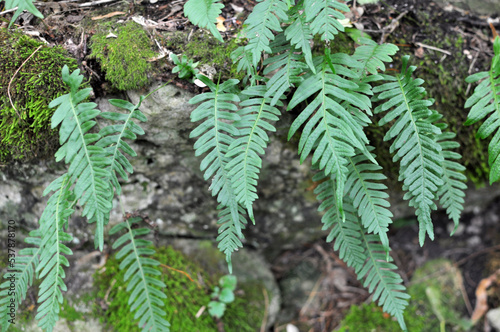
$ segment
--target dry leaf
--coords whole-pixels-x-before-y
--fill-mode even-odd
[[[94,20],[98,20],[106,18],[108,18],[119,15],[125,15],[125,12],[115,11],[117,12],[112,12],[105,15],[93,17],[90,19]]]
[[[110,32],[106,37],[107,38],[116,38],[118,37],[114,34]]]
[[[220,16],[216,18],[217,22],[217,29],[222,32],[228,31],[227,30],[223,23],[225,20],[226,19]]]
[[[414,55],[418,58],[423,58],[424,56],[424,50],[422,46],[419,47],[414,51]]]
[[[500,270],[497,270],[496,272],[487,278],[481,280],[475,292],[476,296],[476,304],[471,319],[473,321],[478,321],[488,310],[488,302],[487,304],[488,297],[487,290],[493,283],[497,281],[497,276],[500,275]]]

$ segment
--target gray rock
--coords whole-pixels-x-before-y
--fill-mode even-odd
[[[492,328],[496,331],[500,331],[500,308],[496,308],[488,311],[486,315],[487,320]]]

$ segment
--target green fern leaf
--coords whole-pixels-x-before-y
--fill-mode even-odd
[[[73,237],[64,231],[64,225],[68,223],[68,218],[73,212],[72,206],[74,199],[74,194],[68,189],[71,182],[69,174],[65,174],[52,182],[48,188],[58,188],[55,192],[49,199],[46,207],[39,221],[41,238],[40,247],[40,261],[36,271],[38,274],[38,278],[43,278],[39,291],[38,300],[39,305],[37,314],[35,318],[39,321],[39,325],[43,330],[52,331],[59,318],[60,305],[63,301],[62,291],[66,291],[67,288],[63,280],[66,277],[62,266],[69,266],[69,262],[63,254],[68,255],[72,255],[72,251],[62,242],[70,242]]]
[[[64,66],[62,70],[62,80],[71,87],[71,92],[61,96],[51,102],[48,107],[58,106],[52,117],[52,129],[61,124],[60,131],[60,148],[56,154],[56,162],[65,159],[65,163],[70,163],[68,170],[72,182],[76,182],[74,189],[76,198],[83,207],[82,216],[87,217],[89,223],[96,223],[95,244],[101,251],[103,248],[103,241],[104,225],[107,224],[112,206],[111,202],[113,193],[110,189],[109,174],[110,159],[102,157],[106,154],[104,149],[97,145],[89,145],[101,139],[100,134],[90,134],[86,133],[97,123],[93,120],[100,112],[94,103],[80,103],[90,95],[90,88],[78,90],[83,78],[76,69],[70,76],[68,67]]]
[[[218,230],[219,234],[217,238],[219,250],[225,254],[229,272],[232,273],[232,264],[231,257],[232,253],[243,247],[241,240],[243,240],[243,236],[240,229],[244,229],[247,222],[244,216],[244,209],[236,203],[236,199],[232,202],[237,206],[240,230],[235,227],[235,223],[233,219],[232,210],[232,206],[225,206],[221,204],[217,207],[220,211],[218,215],[219,218],[218,223],[220,226]]]
[[[390,110],[379,122],[380,126],[398,118],[385,135],[384,140],[395,139],[390,148],[391,153],[397,151],[394,157],[394,161],[400,160],[400,173],[399,180],[404,181],[403,190],[408,191],[403,198],[409,201],[409,205],[415,207],[420,226],[419,239],[420,244],[423,245],[426,232],[432,240],[434,236],[430,211],[437,208],[434,202],[438,190],[443,184],[443,162],[440,145],[436,143],[436,135],[441,134],[441,130],[428,119],[433,113],[428,107],[432,105],[432,101],[422,99],[425,94],[424,88],[419,86],[424,82],[420,79],[414,79],[410,76],[416,67],[412,66],[408,67],[408,56],[404,56],[402,72],[394,77],[386,76],[389,82],[374,88],[374,93],[379,93],[377,100],[389,99],[375,109],[375,114]]]
[[[14,13],[8,26],[9,29],[11,26],[23,11],[25,10],[29,12],[39,18],[43,19],[44,17],[41,13],[34,5],[32,0],[5,0],[5,9],[8,10],[13,9],[17,6],[17,10]]]
[[[103,128],[98,134],[102,137],[96,144],[104,149],[104,155],[111,159],[109,168],[110,172],[110,178],[113,185],[116,189],[117,194],[121,195],[121,187],[116,176],[117,172],[125,181],[129,180],[126,172],[133,173],[133,167],[123,153],[125,153],[132,157],[137,156],[136,152],[132,149],[124,139],[136,140],[137,135],[143,135],[144,131],[140,126],[133,122],[133,118],[143,122],[147,121],[146,117],[139,109],[143,99],[142,95],[139,102],[136,106],[127,101],[116,99],[109,100],[111,105],[127,110],[128,114],[113,112],[106,112],[99,114],[104,118],[115,121],[119,121],[123,123],[112,125]]]
[[[240,103],[243,108],[237,112],[241,119],[233,124],[239,129],[239,137],[234,140],[226,153],[226,157],[231,159],[225,166],[230,176],[233,180],[232,183],[235,195],[238,202],[247,209],[250,218],[254,222],[252,207],[253,201],[258,198],[256,191],[256,187],[258,178],[258,174],[262,165],[262,161],[259,154],[264,154],[269,138],[266,131],[276,132],[275,127],[266,121],[277,121],[280,114],[278,109],[269,105],[269,100],[263,97],[266,92],[266,86],[262,85],[247,88],[242,93],[250,98]],[[277,106],[283,106],[280,101]]]
[[[316,70],[312,60],[312,54],[311,50],[310,41],[314,38],[309,28],[309,25],[306,20],[306,16],[304,12],[300,13],[298,10],[298,6],[295,7],[293,7],[295,13],[292,14],[291,18],[293,23],[287,27],[284,33],[288,41],[297,49],[301,49],[306,62],[313,73],[316,73]]]
[[[160,290],[166,287],[164,283],[149,276],[154,275],[159,275],[162,273],[153,267],[161,264],[154,259],[145,256],[152,256],[156,251],[147,247],[152,245],[152,241],[136,238],[140,236],[149,234],[150,229],[146,228],[137,228],[133,229],[132,225],[143,220],[140,218],[131,218],[113,227],[110,231],[110,236],[122,230],[128,231],[114,242],[112,248],[116,249],[123,246],[115,257],[121,261],[120,266],[121,271],[126,269],[124,277],[125,282],[129,281],[126,291],[130,293],[129,303],[131,312],[135,312],[133,319],[139,319],[139,326],[143,331],[160,332],[168,332],[170,324],[165,320],[166,312],[161,309],[164,304],[163,300],[167,296]]]
[[[237,64],[237,72],[245,71],[247,76],[254,78],[257,74],[255,68],[252,63],[252,53],[246,51],[244,46],[240,46],[233,51],[230,55],[233,63]]]
[[[291,126],[288,137],[289,139],[305,123],[299,143],[300,162],[303,162],[315,146],[315,150],[312,159],[313,164],[318,163],[319,169],[324,170],[327,175],[334,173],[337,178],[337,191],[342,193],[347,172],[347,158],[355,155],[354,147],[363,151],[368,141],[363,131],[363,127],[350,111],[341,105],[338,101],[344,101],[362,110],[368,110],[371,106],[369,98],[357,92],[358,85],[330,72],[330,68],[322,60],[317,69],[317,73],[304,80],[297,89],[288,107],[289,110],[316,93],[316,96],[294,121]],[[341,66],[337,63],[346,63],[341,56],[331,59],[336,72],[350,76],[357,77],[356,73],[347,67]],[[338,206],[342,209],[342,196],[338,195]],[[355,66],[359,64],[354,61]]]
[[[494,133],[493,137],[489,144],[488,151],[488,158],[490,169],[490,185],[500,179],[500,132],[498,129],[500,126],[500,37],[497,36],[494,43],[494,50],[495,54],[492,61],[491,68],[488,72],[482,72],[471,75],[465,81],[471,83],[481,81],[475,89],[473,94],[468,98],[465,104],[466,108],[471,108],[465,125],[471,125],[485,118],[487,118],[480,127],[477,133],[477,137],[484,139]]]
[[[233,187],[232,179],[226,168],[228,160],[226,155],[231,144],[234,140],[234,137],[239,135],[239,130],[231,123],[227,123],[240,120],[242,118],[235,112],[237,109],[235,102],[239,102],[239,97],[235,94],[227,91],[231,89],[240,81],[233,79],[229,80],[221,84],[215,84],[207,78],[203,76],[199,76],[202,81],[211,89],[211,92],[195,96],[188,102],[195,104],[202,102],[191,114],[191,121],[196,122],[205,119],[207,119],[190,133],[191,138],[200,136],[194,146],[196,156],[208,153],[202,161],[199,168],[204,172],[204,180],[213,179],[210,188],[213,196],[217,196],[217,201],[226,207],[230,207],[231,215],[235,229],[239,237],[243,237],[241,230],[241,225],[236,196]]]
[[[405,293],[406,288],[402,284],[401,278],[394,270],[398,268],[387,260],[386,248],[379,243],[379,236],[373,234],[367,235],[367,231],[362,226],[350,197],[344,197],[345,223],[338,212],[339,210],[335,180],[334,176],[326,176],[324,172],[320,172],[313,177],[314,182],[325,180],[315,190],[318,200],[322,201],[318,211],[326,211],[322,218],[323,230],[331,229],[326,241],[334,241],[334,250],[339,250],[339,257],[349,266],[354,268],[359,280],[364,278],[364,287],[368,287],[369,292],[373,294],[373,301],[377,301],[384,311],[396,317],[402,329],[406,331],[406,327],[403,316],[404,309],[408,304],[407,299],[411,297]]]
[[[450,219],[454,221],[455,227],[452,236],[458,225],[461,213],[463,209],[466,185],[467,177],[462,173],[466,168],[454,160],[460,160],[462,156],[458,153],[450,150],[458,148],[460,144],[454,141],[456,134],[451,132],[444,132],[435,138],[441,147],[441,153],[443,161],[443,184],[439,189],[437,196],[440,197],[440,205],[445,209]],[[441,129],[445,129],[444,125]]]
[[[24,248],[16,254],[14,268],[10,267],[4,276],[4,280],[14,276],[15,280],[15,294],[12,293],[13,289],[11,285],[11,279],[0,284],[0,320],[1,332],[6,332],[11,323],[10,320],[15,317],[10,316],[10,307],[7,306],[14,300],[15,308],[16,312],[19,306],[26,297],[28,288],[33,285],[33,277],[38,267],[40,250],[41,236],[39,230],[30,232],[30,237],[26,238],[24,242],[37,246],[34,248]]]
[[[216,27],[217,17],[220,16],[221,11],[224,6],[223,4],[219,3],[219,0],[188,0],[184,5],[184,14],[193,24],[198,26],[202,28],[207,28],[211,32],[213,36],[221,42],[223,42],[222,37]]]
[[[346,4],[333,0],[304,0],[304,6],[307,22],[311,22],[310,27],[312,34],[320,34],[322,41],[329,41],[333,40],[338,31],[344,31],[344,26],[338,21],[346,18],[340,11],[349,12],[350,10]]]
[[[391,219],[393,215],[388,208],[390,204],[388,200],[389,195],[384,191],[388,188],[383,184],[379,182],[387,178],[379,171],[383,168],[368,161],[365,155],[359,153],[357,156],[349,158],[348,171],[345,187],[345,192],[349,194],[354,207],[358,212],[363,226],[369,233],[378,234],[380,241],[387,252],[389,251],[388,226],[392,223]],[[374,148],[370,146],[370,151]]]
[[[366,78],[368,74],[377,75],[379,70],[385,72],[386,68],[384,62],[392,62],[391,56],[395,54],[399,49],[397,46],[389,43],[385,43],[380,45],[370,39],[364,38],[360,38],[359,42],[361,45],[357,47],[353,55],[353,58],[361,62],[363,65],[359,72],[361,78]],[[373,81],[372,77],[371,81]]]
[[[283,33],[280,33],[270,45],[275,56],[265,59],[264,62],[265,67],[264,72],[264,76],[275,71],[277,72],[266,82],[267,90],[264,96],[266,98],[272,97],[271,106],[276,105],[281,97],[295,84],[300,84],[304,79],[299,75],[306,70],[307,66],[301,61],[303,57],[292,49],[286,39]]]
[[[282,31],[279,21],[284,22],[288,20],[287,12],[288,7],[285,1],[279,0],[258,0],[258,4],[254,8],[252,12],[245,21],[246,28],[244,30],[248,39],[248,44],[244,47],[245,51],[252,55],[252,63],[253,67],[257,67],[261,57],[261,52],[272,53],[269,44],[274,38],[273,30],[277,32]]]

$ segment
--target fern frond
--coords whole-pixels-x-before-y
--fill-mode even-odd
[[[389,251],[388,226],[392,223],[391,219],[393,215],[389,210],[390,204],[388,200],[389,195],[384,191],[388,188],[380,182],[387,178],[379,171],[383,168],[370,162],[364,154],[359,154],[349,159],[348,170],[349,172],[346,181],[345,188],[345,192],[348,193],[354,207],[357,210],[363,226],[369,233],[378,234],[380,241],[387,252]],[[370,150],[374,149],[370,146]]]
[[[4,276],[4,280],[13,276],[15,281],[15,287],[12,287],[10,279],[0,284],[0,320],[1,332],[6,332],[11,323],[9,320],[13,319],[15,317],[10,316],[9,307],[6,307],[11,304],[11,299],[15,299],[14,300],[16,310],[26,297],[28,288],[32,286],[33,282],[33,277],[38,267],[40,250],[41,236],[39,230],[35,231],[31,231],[28,238],[25,239],[25,242],[36,246],[33,248],[25,248],[19,251],[15,258],[15,263],[13,267],[9,266],[7,272]]]
[[[288,16],[287,13],[288,7],[285,1],[281,0],[257,0],[258,4],[254,8],[252,12],[245,21],[244,25],[248,26],[244,30],[248,39],[248,44],[244,47],[245,51],[252,55],[252,63],[253,67],[257,67],[261,57],[261,52],[271,53],[271,49],[269,46],[270,41],[274,39],[273,31],[279,32],[282,31],[280,23],[288,20]]]
[[[239,102],[239,97],[235,94],[227,91],[233,88],[239,81],[235,79],[229,80],[221,84],[215,84],[207,78],[203,76],[199,76],[202,81],[211,89],[211,92],[198,95],[192,98],[188,103],[195,104],[202,102],[191,114],[191,121],[196,122],[205,119],[207,119],[190,133],[191,138],[200,136],[194,145],[195,153],[196,156],[208,153],[202,161],[199,168],[204,172],[204,180],[213,179],[210,188],[212,192],[212,196],[217,196],[217,201],[231,210],[231,216],[236,230],[239,236],[242,237],[240,220],[237,201],[235,196],[231,177],[226,168],[228,160],[226,155],[228,151],[230,144],[234,141],[234,137],[239,135],[239,131],[231,122],[241,120],[241,117],[236,113],[237,109],[235,102]]]
[[[420,86],[424,81],[420,79],[414,79],[410,76],[416,67],[412,66],[408,67],[408,56],[404,56],[403,61],[403,67],[401,73],[395,76],[385,76],[390,83],[386,83],[374,88],[374,93],[379,93],[377,100],[389,99],[375,109],[375,113],[388,112],[379,122],[381,126],[397,118],[395,122],[387,132],[384,138],[385,141],[396,138],[390,148],[391,153],[395,152],[394,161],[400,160],[400,171],[399,180],[404,181],[403,190],[408,191],[403,198],[409,201],[409,205],[415,207],[419,223],[419,243],[423,245],[426,232],[432,240],[434,236],[430,211],[437,208],[434,202],[438,190],[443,184],[443,162],[440,145],[436,143],[436,135],[441,134],[441,130],[429,120],[432,112],[428,107],[432,105],[432,101],[423,99],[426,90]]]
[[[304,6],[307,22],[311,22],[310,25],[311,32],[314,34],[320,34],[322,41],[329,41],[333,40],[338,31],[344,31],[344,26],[338,21],[346,18],[340,11],[348,12],[350,11],[349,7],[344,3],[333,0],[304,0]]]
[[[23,11],[25,10],[29,12],[39,18],[43,19],[44,17],[41,13],[34,5],[32,0],[5,0],[5,9],[8,10],[13,9],[17,6],[17,10],[14,13],[8,26],[9,29],[11,26]]]
[[[468,98],[465,104],[466,108],[471,108],[466,121],[464,125],[471,125],[485,118],[487,118],[480,127],[476,135],[479,138],[484,139],[494,133],[494,135],[488,146],[488,158],[490,169],[490,185],[500,179],[500,130],[498,130],[500,126],[500,37],[497,36],[494,42],[494,50],[495,54],[492,61],[490,70],[487,72],[480,72],[467,77],[466,82],[473,83],[481,81],[475,89],[473,94]]]
[[[232,273],[232,264],[231,257],[232,253],[243,247],[241,240],[243,240],[243,236],[241,233],[241,229],[245,229],[247,222],[246,218],[244,216],[244,210],[240,205],[236,204],[239,219],[240,231],[235,226],[232,214],[232,208],[221,204],[217,207],[220,211],[218,215],[219,218],[218,223],[220,225],[218,231],[219,235],[217,236],[218,246],[219,250],[225,254],[229,272]],[[233,200],[233,204],[238,203]]]
[[[101,139],[101,135],[87,133],[97,123],[93,120],[100,112],[94,103],[80,103],[90,95],[91,88],[78,90],[83,78],[76,69],[70,76],[68,67],[64,66],[62,70],[62,80],[71,87],[71,92],[61,96],[54,100],[48,106],[52,108],[58,106],[52,117],[51,127],[54,128],[61,124],[60,131],[60,148],[56,153],[56,161],[64,160],[69,164],[68,173],[71,177],[71,182],[76,182],[74,189],[76,198],[83,207],[82,216],[86,216],[90,224],[96,221],[95,246],[103,251],[103,241],[104,225],[107,224],[112,206],[111,202],[113,193],[110,189],[109,174],[110,159],[104,157],[104,149],[100,146],[91,144]]]
[[[230,56],[233,63],[237,64],[237,72],[244,71],[248,77],[253,78],[257,75],[256,70],[252,63],[252,57],[253,59],[252,53],[246,51],[245,46],[240,46],[232,52]]]
[[[373,294],[373,302],[377,301],[384,311],[396,317],[402,329],[406,330],[403,314],[405,308],[408,304],[407,299],[411,297],[405,293],[406,288],[402,284],[403,280],[394,270],[398,268],[387,260],[386,248],[379,241],[379,236],[373,234],[367,235],[358,218],[350,197],[344,198],[345,223],[338,212],[340,207],[336,204],[337,200],[336,183],[337,179],[333,176],[327,176],[322,172],[315,175],[313,180],[318,181],[326,179],[315,190],[318,200],[322,200],[319,211],[327,210],[322,219],[324,230],[331,228],[327,241],[335,240],[334,245],[334,250],[339,250],[339,257],[349,266],[354,268],[359,280],[364,278],[364,287],[368,287],[368,291]]]
[[[302,12],[299,10],[300,6],[296,6],[291,9],[291,18],[293,22],[285,29],[284,34],[287,40],[297,49],[301,49],[306,62],[313,73],[316,73],[316,70],[312,60],[312,54],[310,42],[313,38],[313,36],[310,30],[309,25],[307,22],[305,12]]]
[[[275,121],[279,120],[280,111],[275,107],[269,105],[269,99],[264,98],[266,91],[266,85],[252,86],[244,90],[243,94],[250,98],[240,103],[243,108],[236,112],[241,118],[233,124],[239,129],[239,136],[231,144],[225,156],[232,159],[225,166],[232,180],[232,184],[237,201],[247,209],[250,218],[254,222],[252,206],[254,200],[258,198],[256,191],[256,187],[262,162],[262,160],[259,154],[264,154],[269,138],[266,131],[274,132],[277,129],[267,121]],[[277,106],[283,106],[280,101]]]
[[[451,234],[452,236],[458,225],[461,213],[463,209],[466,185],[467,178],[463,173],[465,167],[454,160],[462,159],[459,153],[452,151],[460,146],[459,142],[453,141],[456,135],[454,132],[444,132],[435,138],[437,142],[441,147],[441,153],[443,161],[442,167],[443,169],[443,184],[439,189],[437,195],[440,199],[439,203],[447,212],[448,217],[455,222],[455,228]],[[446,128],[446,124],[442,123],[437,125],[443,130]]]
[[[291,125],[288,137],[289,139],[305,123],[299,143],[300,162],[303,162],[315,146],[315,150],[312,159],[313,164],[318,163],[319,169],[325,171],[326,175],[334,173],[337,178],[337,192],[344,192],[343,188],[347,171],[347,158],[355,154],[354,148],[364,151],[368,140],[364,134],[362,126],[351,112],[338,103],[344,101],[362,110],[370,110],[371,104],[368,97],[355,91],[359,88],[357,84],[330,72],[330,67],[322,60],[317,69],[317,73],[304,80],[296,90],[287,109],[291,109],[314,94],[317,94]],[[340,65],[339,63],[346,63],[345,58],[336,55],[332,60],[335,71],[349,77],[350,76],[357,77],[356,73],[349,68]],[[342,208],[342,196],[338,195],[338,206]],[[353,65],[359,65],[355,60]]]
[[[202,28],[207,28],[211,32],[213,36],[221,42],[223,42],[222,37],[216,27],[217,17],[220,16],[221,11],[224,6],[223,4],[219,3],[219,0],[188,0],[184,5],[184,14],[193,24],[198,26]]]
[[[119,121],[123,123],[107,126],[102,129],[98,134],[102,137],[96,144],[104,149],[104,153],[110,160],[110,178],[113,185],[116,189],[117,194],[121,195],[121,187],[118,181],[117,172],[125,181],[129,180],[126,172],[133,173],[133,167],[123,153],[133,157],[137,156],[136,152],[132,149],[124,139],[136,140],[137,135],[143,135],[144,131],[140,126],[133,122],[133,118],[143,122],[147,121],[146,117],[139,109],[143,99],[142,95],[139,102],[136,106],[127,101],[116,99],[109,99],[111,105],[127,110],[128,114],[113,112],[104,112],[100,114],[103,118],[115,121]]]
[[[266,75],[276,70],[276,73],[266,82],[267,90],[264,96],[266,98],[272,97],[271,106],[274,106],[287,91],[296,84],[301,83],[304,79],[299,75],[306,70],[307,66],[302,60],[303,57],[292,49],[286,39],[283,33],[280,33],[270,45],[273,53],[275,55],[264,60],[263,64],[265,65],[264,74]]]
[[[71,182],[69,174],[64,174],[49,185],[44,192],[45,195],[54,188],[57,189],[49,199],[46,207],[39,221],[41,238],[40,247],[40,261],[36,270],[38,277],[44,279],[40,285],[38,299],[39,306],[37,314],[35,318],[39,321],[39,325],[43,330],[52,331],[59,318],[60,305],[63,301],[62,291],[66,291],[67,287],[64,283],[65,273],[62,266],[69,266],[69,262],[64,255],[72,255],[72,251],[62,242],[68,242],[72,240],[72,236],[68,234],[64,231],[64,225],[68,223],[68,218],[75,211],[71,208],[74,200],[74,195],[69,189]]]
[[[367,38],[360,38],[359,42],[361,45],[357,47],[352,57],[363,64],[359,71],[360,76],[362,79],[370,75],[367,74],[378,75],[378,70],[385,72],[386,68],[384,62],[392,62],[392,57],[399,49],[397,46],[389,43],[379,44],[372,40]]]
[[[160,290],[166,287],[164,283],[151,277],[153,275],[161,275],[161,272],[152,267],[160,265],[160,263],[154,259],[145,256],[152,256],[156,251],[147,247],[152,245],[152,241],[137,238],[138,236],[147,235],[151,230],[147,228],[139,228],[133,229],[132,225],[142,220],[141,218],[131,218],[113,227],[110,231],[110,236],[122,230],[128,231],[114,242],[112,248],[116,249],[123,246],[115,257],[121,261],[120,266],[121,271],[127,269],[124,278],[125,282],[129,281],[126,291],[130,293],[129,303],[131,312],[135,312],[134,320],[139,319],[139,326],[143,331],[160,332],[168,332],[170,324],[165,320],[166,313],[162,308],[164,304],[163,300],[167,296]]]

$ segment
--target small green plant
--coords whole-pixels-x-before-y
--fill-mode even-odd
[[[228,275],[221,277],[219,283],[220,287],[218,286],[215,287],[213,292],[211,295],[212,301],[209,302],[208,306],[210,315],[219,319],[223,316],[226,309],[226,305],[234,301],[235,297],[233,291],[235,290],[237,281],[236,277],[232,275]]]
[[[193,59],[189,59],[184,55],[183,54],[180,60],[177,55],[172,53],[170,57],[176,66],[172,69],[172,73],[178,73],[179,78],[184,79],[189,79],[196,76],[199,72],[196,68],[199,62],[193,63]]]

